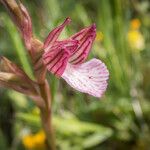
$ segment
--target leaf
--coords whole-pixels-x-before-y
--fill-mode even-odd
[[[14,104],[12,105],[16,108],[15,109],[19,110],[23,110],[27,108],[28,109],[29,102],[28,104],[27,100],[27,97],[24,95],[15,91],[9,90],[7,92],[8,97],[10,98],[12,103]]]
[[[108,129],[106,130],[104,130],[102,131],[89,136],[90,137],[85,138],[84,142],[83,143],[83,147],[85,148],[89,148],[97,145],[101,143],[111,136],[112,135],[112,131]]]
[[[0,149],[3,150],[7,150],[7,143],[5,138],[0,128]]]
[[[57,133],[62,136],[65,137],[70,138],[70,141],[73,141],[74,145],[80,143],[81,147],[85,148],[89,148],[97,145],[101,143],[107,139],[112,135],[112,131],[110,128],[100,125],[92,123],[86,122],[81,121],[74,117],[70,118],[71,119],[59,117],[57,116],[53,116],[53,124],[56,129]],[[38,126],[40,124],[40,120],[38,115],[29,114],[25,113],[18,113],[16,117],[20,120],[24,122],[29,125],[34,125]],[[64,137],[63,139],[65,141]],[[78,140],[79,139],[81,140]]]
[[[33,126],[38,128],[41,127],[40,124],[40,117],[38,115],[26,113],[18,113],[17,112],[16,117],[19,121],[26,122],[24,123],[30,126]]]

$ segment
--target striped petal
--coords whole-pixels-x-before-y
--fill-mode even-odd
[[[70,40],[66,40],[68,41],[63,41],[55,42],[55,44],[48,50],[50,51],[46,51],[43,56],[43,61],[49,71],[54,74],[58,76],[61,76],[63,73],[65,69],[69,58],[73,51],[77,48],[78,44],[78,41]]]
[[[44,43],[44,48],[46,52],[48,48],[49,50],[49,46],[50,48],[51,46],[58,38],[60,34],[66,25],[70,23],[71,21],[71,19],[70,18],[66,18],[63,24],[62,24],[51,31],[47,37]]]
[[[79,32],[72,36],[70,39],[77,40],[79,41],[79,45],[77,49],[75,51],[71,56],[69,60],[70,63],[75,64],[82,64],[80,63],[84,62],[88,55],[90,51],[94,40],[96,35],[96,27],[94,23],[93,25],[84,29],[83,29]]]
[[[59,47],[63,47],[67,48],[70,52],[71,54],[74,53],[74,52],[77,48],[79,44],[80,43],[76,40],[65,40],[61,41],[57,41],[53,44],[53,48],[59,46]],[[52,48],[47,49],[50,51],[51,49]]]
[[[48,70],[49,71],[54,74],[58,76],[61,76],[63,73],[66,67],[68,59],[70,54],[68,50],[65,48],[57,48],[45,53],[43,56],[43,61],[46,66]]]
[[[105,91],[107,87],[107,81],[109,77],[109,73],[104,63],[97,59],[93,59],[89,61],[80,65],[73,65],[68,63],[64,73],[63,73],[61,77],[72,87],[81,92],[90,94],[91,95],[97,97],[101,97],[102,95]]]

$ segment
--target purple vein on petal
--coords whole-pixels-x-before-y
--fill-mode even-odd
[[[52,73],[58,75],[56,76],[61,76],[64,71],[70,55],[70,51],[63,45],[58,44],[58,45],[53,46],[50,50],[44,53],[43,57],[43,61],[48,70]],[[65,65],[61,67],[60,67],[63,63]],[[72,44],[71,46],[73,46]]]
[[[75,52],[72,54],[69,60],[70,63],[75,64],[82,63],[87,57],[90,51],[94,40],[96,35],[96,27],[94,23],[93,25],[84,29],[83,29],[79,32],[72,36],[70,39],[78,40],[79,41],[79,45]],[[82,56],[82,60],[81,58]]]
[[[78,65],[73,65],[68,63],[67,67],[66,67],[65,71],[62,76],[63,79],[71,86],[77,90],[84,93],[87,93],[96,97],[101,97],[102,95],[105,91],[107,87],[107,81],[109,77],[109,73],[107,69],[107,68],[104,63],[97,59],[93,59],[85,63]]]
[[[68,25],[71,21],[71,19],[70,18],[66,18],[64,22],[62,24],[51,31],[45,40],[44,44],[44,48],[46,52],[47,48],[51,46],[58,38],[60,34],[66,25]]]

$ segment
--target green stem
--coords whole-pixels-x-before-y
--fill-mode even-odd
[[[46,108],[42,109],[41,107],[40,111],[41,109],[41,120],[44,131],[46,136],[46,140],[47,150],[56,150],[55,138],[54,134],[54,130],[52,124],[52,117],[51,104],[51,100],[50,89],[47,81],[45,79],[45,82],[43,84],[39,84],[41,95],[41,96],[43,99],[46,105]]]
[[[41,111],[41,118],[42,124],[46,137],[46,142],[47,150],[56,150],[55,141],[54,135],[54,131],[52,125],[52,118],[51,111],[46,112],[42,110]]]

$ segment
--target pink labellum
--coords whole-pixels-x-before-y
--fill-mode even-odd
[[[44,48],[46,52],[47,50],[48,49],[52,46],[52,45],[58,38],[60,34],[66,25],[68,25],[71,21],[71,19],[70,18],[66,18],[63,24],[62,24],[51,31],[47,37],[44,43]]]
[[[84,29],[83,29],[79,32],[72,36],[70,39],[77,40],[79,41],[79,45],[77,49],[75,51],[71,56],[69,59],[69,62],[73,64],[80,64],[85,61],[86,57],[87,58],[92,46],[94,40],[96,35],[96,27],[94,23],[93,25]]]
[[[109,73],[104,63],[97,59],[93,59],[89,61],[80,65],[72,65],[68,63],[64,73],[63,72],[62,78],[72,87],[81,92],[86,93],[87,93],[96,97],[101,97],[102,95],[105,91],[107,87],[107,81],[109,77]]]

